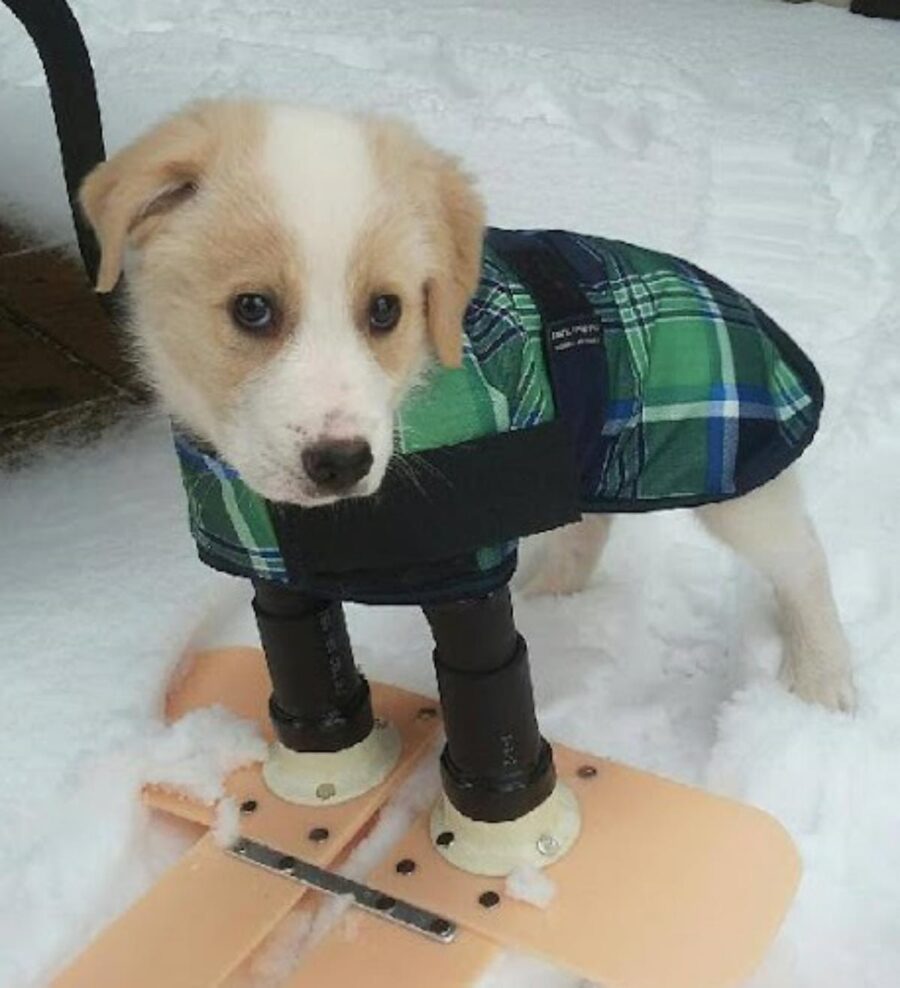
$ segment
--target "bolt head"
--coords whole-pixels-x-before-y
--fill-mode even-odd
[[[577,770],[577,776],[582,779],[592,779],[597,775],[598,771],[596,767],[589,764],[581,765]]]
[[[398,861],[395,866],[395,869],[398,874],[405,875],[411,874],[415,871],[417,866],[415,861],[409,858],[405,858]]]
[[[561,846],[559,841],[551,834],[541,834],[536,843],[537,850],[541,855],[549,857],[558,853]]]
[[[498,893],[492,890],[483,892],[479,897],[478,901],[481,906],[488,909],[496,907],[500,901],[500,897]]]
[[[328,839],[330,833],[328,829],[324,827],[315,827],[310,830],[308,834],[308,839],[315,843],[321,843]]]
[[[447,936],[453,929],[453,924],[449,921],[440,917],[438,917],[431,921],[429,928],[431,932],[439,936]]]
[[[240,804],[240,813],[246,815],[254,813],[258,808],[258,802],[254,799],[247,799]]]
[[[319,800],[326,801],[332,799],[336,794],[336,788],[334,784],[330,783],[323,783],[318,785],[315,791],[315,795]]]
[[[447,847],[451,845],[455,839],[454,833],[450,831],[446,831],[439,833],[435,839],[436,844],[440,847]]]

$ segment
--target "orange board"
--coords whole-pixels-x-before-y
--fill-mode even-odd
[[[52,984],[56,988],[202,988],[219,984],[263,940],[305,894],[305,887],[245,864],[223,851],[208,834],[161,878],[149,892],[105,930]],[[268,792],[258,764],[232,773],[224,787],[239,803],[255,802],[254,811],[241,816],[241,832],[323,867],[331,867],[364,834],[389,796],[434,744],[439,724],[431,699],[389,686],[372,685],[373,705],[378,716],[390,720],[401,734],[403,749],[399,763],[385,782],[352,801],[333,806],[309,807],[287,803]],[[199,654],[167,699],[167,716],[172,721],[193,709],[217,702],[239,715],[257,720],[270,737],[267,713],[268,681],[260,650],[235,648]],[[213,823],[214,808],[155,785],[147,789],[144,796],[153,807],[208,826]],[[317,828],[328,829],[327,840],[311,841],[310,832]]]
[[[799,875],[798,857],[789,836],[775,820],[761,811],[627,767],[558,746],[554,747],[558,774],[578,796],[582,815],[582,831],[571,851],[543,872],[556,885],[556,896],[544,909],[507,897],[503,879],[477,878],[456,869],[432,851],[426,817],[422,817],[367,880],[383,891],[439,913],[501,945],[534,954],[609,988],[720,988],[739,984],[757,967],[792,901]],[[423,863],[410,875],[399,875],[392,865],[404,857]],[[499,903],[488,910],[478,902],[485,890],[499,893]],[[577,772],[585,764],[597,769],[596,775],[584,779]]]
[[[370,988],[460,988],[473,982],[503,946],[523,950],[612,988],[726,988],[738,985],[759,964],[791,901],[799,876],[799,860],[790,838],[775,820],[758,810],[609,761],[556,746],[557,772],[579,796],[583,829],[572,851],[545,871],[558,892],[546,910],[507,897],[502,879],[481,878],[458,871],[432,850],[425,814],[367,878],[368,884],[456,921],[462,929],[452,945],[434,942],[355,910],[302,955],[283,988],[325,988],[364,983]],[[105,932],[55,983],[56,988],[158,988],[206,988],[220,983],[304,895],[302,886],[229,857],[207,836],[139,902]],[[240,802],[255,801],[255,810],[241,818],[241,833],[321,866],[331,867],[369,825],[400,779],[432,745],[438,724],[432,700],[373,683],[376,713],[393,721],[405,739],[401,764],[385,783],[356,800],[336,806],[310,807],[290,805],[267,792],[258,765],[232,774],[225,789]],[[248,649],[226,649],[200,655],[168,698],[170,718],[215,701],[268,727],[266,708],[268,685],[260,652]],[[155,787],[146,793],[152,806],[209,825],[211,809]],[[401,875],[394,866],[402,857],[416,861],[415,871]],[[500,900],[490,909],[478,902],[483,891],[496,891]],[[326,827],[330,836],[322,843],[309,840],[313,827]],[[585,764],[597,771],[577,772]]]

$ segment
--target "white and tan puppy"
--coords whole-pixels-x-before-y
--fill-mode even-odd
[[[165,122],[91,173],[82,188],[82,204],[103,246],[98,290],[110,291],[120,276],[127,248],[133,248],[129,277],[131,324],[139,363],[170,414],[234,465],[249,485],[271,500],[310,505],[376,492],[392,452],[394,411],[434,351],[444,365],[457,366],[461,358],[463,313],[479,279],[484,216],[480,199],[458,165],[402,124],[285,105],[207,101]],[[790,472],[745,497],[696,509],[704,524],[773,580],[786,635],[782,680],[800,696],[836,709],[852,709],[854,694],[847,642],[839,622],[823,553],[805,512]],[[609,529],[609,516],[596,516],[556,534],[533,589],[560,593],[581,589],[593,570]]]
[[[483,220],[481,202],[451,160],[428,147],[399,123],[369,122],[312,109],[242,103],[203,103],[168,121],[94,171],[84,184],[81,200],[104,248],[97,289],[108,292],[118,280],[127,244],[136,248],[129,285],[133,328],[140,363],[170,413],[236,465],[251,486],[270,499],[311,505],[334,499],[337,494],[370,494],[380,485],[391,451],[393,410],[424,363],[430,339],[444,363],[460,362],[462,314],[478,280]],[[352,486],[328,483],[328,452],[356,454],[358,477]]]

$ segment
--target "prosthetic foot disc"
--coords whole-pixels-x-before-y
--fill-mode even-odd
[[[491,822],[473,820],[460,813],[444,795],[436,804],[430,818],[430,834],[436,850],[452,865],[471,874],[490,876],[506,876],[522,864],[541,869],[561,859],[575,842],[580,831],[580,813],[577,799],[571,789],[563,783],[558,783],[552,793],[544,802],[522,817],[513,821]]]
[[[366,738],[351,747],[335,752],[296,752],[276,741],[270,746],[268,758],[262,769],[263,777],[269,789],[276,795],[289,802],[310,806],[341,803],[361,795],[384,781],[393,769],[400,757],[401,741],[398,732],[391,724],[379,720]]]

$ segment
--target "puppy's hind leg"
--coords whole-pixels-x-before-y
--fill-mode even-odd
[[[578,522],[558,529],[543,537],[544,542],[536,571],[523,583],[522,592],[525,596],[550,595],[565,595],[579,592],[585,588],[596,566],[607,541],[613,516],[600,514],[589,514]]]
[[[800,698],[834,709],[849,711],[855,708],[855,695],[848,642],[840,622],[832,592],[826,559],[813,525],[805,513],[801,491],[794,475],[789,471],[740,499],[699,507],[697,513],[708,529],[736,551],[773,582],[784,639],[784,653],[780,674],[781,681]]]

